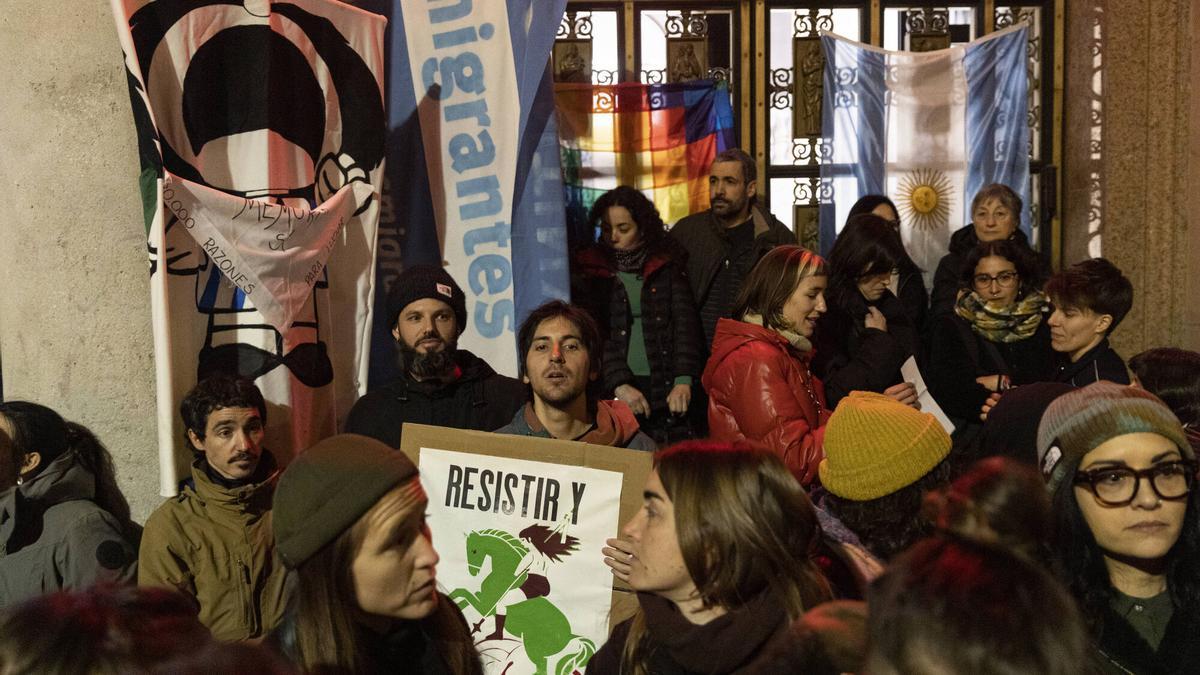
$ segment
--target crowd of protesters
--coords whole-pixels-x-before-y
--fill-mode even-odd
[[[153,672],[482,673],[465,615],[437,586],[437,557],[417,467],[398,450],[405,422],[581,442],[655,452],[640,510],[597,555],[636,596],[634,615],[621,619],[586,667],[588,673],[1180,673],[1200,671],[1200,495],[1194,490],[1200,444],[1200,354],[1166,346],[1122,360],[1108,340],[1133,305],[1133,286],[1111,262],[1098,257],[1051,274],[1018,227],[1022,200],[1006,185],[985,186],[970,204],[971,223],[955,233],[927,291],[922,271],[907,253],[895,204],[880,194],[858,200],[826,259],[807,249],[758,202],[755,163],[736,149],[718,154],[710,175],[711,207],[668,227],[642,192],[621,186],[597,199],[590,215],[597,239],[572,254],[572,302],[554,301],[534,310],[517,330],[520,380],[503,375],[457,344],[468,318],[463,290],[440,266],[412,266],[391,285],[385,298],[401,374],[362,397],[350,412],[343,433],[321,441],[281,468],[268,448],[266,401],[253,383],[230,373],[200,381],[179,406],[192,472],[142,527],[132,521],[106,448],[89,430],[34,402],[0,402],[0,674]],[[950,424],[922,409],[933,401]],[[908,377],[921,372],[928,395]]]

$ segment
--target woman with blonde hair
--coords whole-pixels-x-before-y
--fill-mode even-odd
[[[733,319],[721,319],[717,325],[709,360],[701,380],[709,396],[708,418],[711,438],[720,441],[748,441],[773,451],[804,486],[814,481],[821,456],[822,428],[829,417],[821,382],[811,373],[812,338],[818,318],[825,312],[826,266],[822,258],[799,246],[778,246],[766,254],[750,272],[734,306]]]
[[[775,455],[746,445],[691,441],[660,451],[645,486],[642,509],[623,527],[624,540],[609,540],[605,560],[617,576],[638,591],[639,610],[632,618],[618,625],[605,645],[591,658],[588,675],[678,672],[733,673],[756,667],[759,660],[795,637],[789,627],[804,611],[831,598],[830,586],[814,561],[822,540],[816,512],[806,494]]]

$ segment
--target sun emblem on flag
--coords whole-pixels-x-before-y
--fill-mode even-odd
[[[949,207],[952,201],[950,180],[940,171],[933,169],[919,169],[904,176],[899,182],[901,217],[913,227],[924,230],[933,230],[946,224],[949,216]]]

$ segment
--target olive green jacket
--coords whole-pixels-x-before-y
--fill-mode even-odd
[[[176,588],[196,599],[200,607],[199,618],[219,640],[242,640],[264,636],[280,621],[285,607],[284,579],[286,570],[275,553],[271,523],[271,501],[278,474],[273,457],[264,451],[268,477],[261,482],[230,490],[215,483],[206,475],[202,457],[192,464],[192,481],[181,489],[180,494],[161,505],[146,522],[139,553],[138,584],[144,586],[162,586]]]

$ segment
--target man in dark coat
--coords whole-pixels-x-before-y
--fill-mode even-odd
[[[711,346],[717,320],[729,316],[743,281],[762,255],[775,246],[798,243],[794,233],[755,203],[757,180],[757,168],[752,158],[741,150],[731,149],[717,155],[710,169],[709,185],[711,208],[685,217],[673,226],[670,233],[688,252],[687,268],[693,295],[700,313],[706,349]]]
[[[408,422],[466,429],[490,431],[508,422],[526,399],[524,386],[516,380],[496,373],[490,365],[467,350],[457,348],[457,340],[466,325],[467,317],[464,292],[442,267],[423,265],[409,268],[396,279],[389,290],[387,306],[399,354],[401,375],[394,381],[360,398],[351,409],[344,431],[373,437],[394,448],[400,448],[403,423]]]

